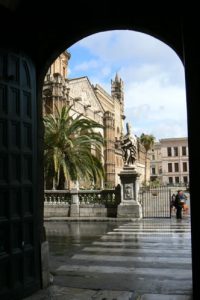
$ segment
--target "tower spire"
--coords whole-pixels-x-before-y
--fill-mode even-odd
[[[122,80],[119,76],[118,72],[116,72],[115,79],[113,80],[111,80],[111,93],[112,97],[119,100],[121,104],[122,102],[123,104],[124,98],[124,84]]]
[[[120,83],[120,79],[118,73],[119,72],[116,72],[115,81],[116,82]]]

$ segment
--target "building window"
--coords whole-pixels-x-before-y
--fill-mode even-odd
[[[169,184],[172,184],[173,182],[173,177],[169,177],[168,180],[169,180]]]
[[[155,160],[155,155],[152,155],[152,160]]]
[[[172,156],[172,154],[171,147],[167,147],[167,151],[168,157]]]
[[[183,172],[187,172],[187,162],[183,162]]]
[[[178,147],[174,147],[174,156],[178,156]]]
[[[186,146],[182,146],[182,156],[186,156]]]
[[[174,168],[175,172],[179,172],[179,164],[178,163],[174,163]]]
[[[187,176],[183,176],[183,179],[184,183],[188,183],[188,177]]]
[[[156,174],[156,170],[155,167],[152,167],[152,175],[155,175]]]
[[[175,183],[179,183],[179,177],[175,177]]]
[[[172,172],[172,163],[168,163],[168,172]]]

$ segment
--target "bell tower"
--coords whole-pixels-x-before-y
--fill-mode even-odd
[[[119,130],[118,134],[117,131],[115,134],[118,139],[119,139],[120,136],[123,135],[124,129],[124,121],[125,117],[124,112],[124,83],[117,73],[114,80],[111,80],[111,95],[114,100],[115,110],[115,115],[116,123],[120,124],[119,126]],[[117,118],[117,112],[120,112],[120,117]]]
[[[118,73],[116,73],[115,80],[111,80],[111,94],[113,98],[118,99],[121,104],[125,103],[124,102],[124,83],[120,77],[119,77]]]

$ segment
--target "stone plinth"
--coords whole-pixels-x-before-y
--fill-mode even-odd
[[[139,203],[131,204],[124,204],[120,203],[122,204],[118,205],[117,213],[117,217],[120,218],[140,218],[142,217],[142,213],[141,206]]]
[[[128,217],[135,218],[141,218],[142,216],[142,211],[140,203],[138,202],[139,180],[140,174],[135,167],[136,166],[125,166],[118,176],[120,176],[121,184],[121,202],[118,206],[117,217],[120,218],[124,218]]]

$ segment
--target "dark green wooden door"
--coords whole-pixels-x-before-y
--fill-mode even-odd
[[[36,176],[37,168],[36,149],[37,145],[36,136],[36,120],[35,71],[32,62],[21,55],[0,51],[0,299],[20,299],[34,290],[38,289],[40,280],[39,279],[39,238],[37,234],[37,197]]]

